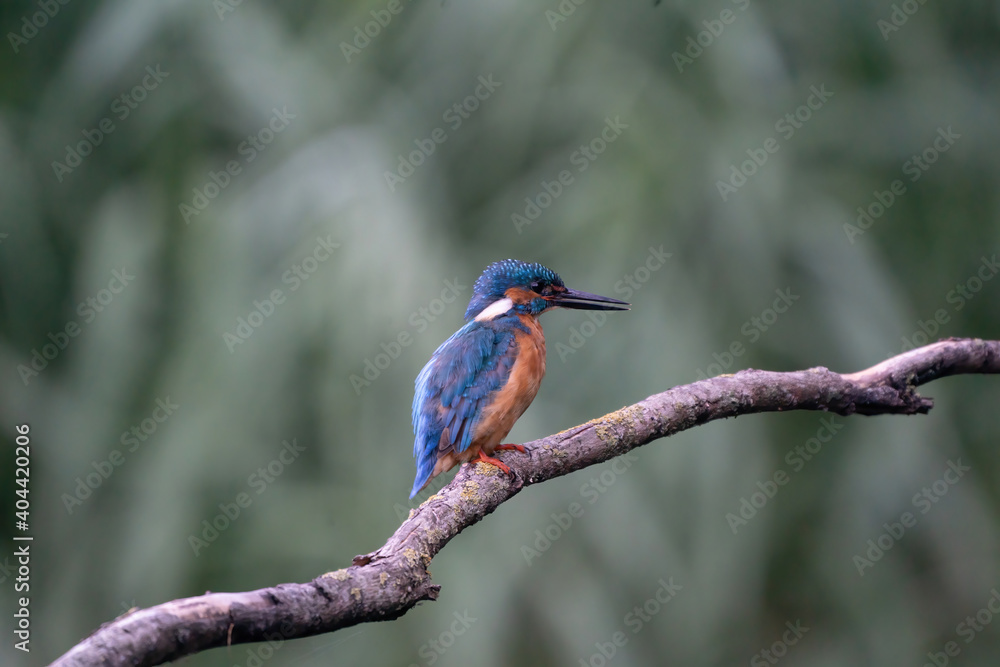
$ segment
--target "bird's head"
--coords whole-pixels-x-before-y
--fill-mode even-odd
[[[551,308],[559,307],[594,310],[628,310],[630,305],[624,301],[578,291],[567,288],[558,274],[540,264],[508,259],[490,264],[477,280],[473,288],[473,294],[465,315],[466,320],[488,320],[512,311],[523,314],[538,315]]]

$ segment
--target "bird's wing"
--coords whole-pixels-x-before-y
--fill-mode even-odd
[[[491,395],[506,384],[515,359],[512,347],[516,345],[514,331],[501,330],[488,324],[471,321],[441,345],[416,379],[413,409],[413,422],[415,437],[414,452],[419,467],[422,460],[436,460],[438,456],[450,451],[463,452],[470,446],[478,420]],[[447,438],[442,437],[446,429]]]

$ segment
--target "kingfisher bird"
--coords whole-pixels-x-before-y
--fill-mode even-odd
[[[499,444],[536,396],[545,372],[545,340],[538,318],[542,313],[556,307],[593,310],[629,310],[631,303],[567,288],[558,274],[540,264],[509,259],[490,264],[475,282],[472,297],[465,314],[466,324],[440,346],[416,378],[412,414],[415,438],[414,451],[417,471],[410,498],[414,497],[432,478],[462,462],[484,461],[509,474],[510,468],[490,455],[496,450],[513,449],[524,452],[524,446]]]

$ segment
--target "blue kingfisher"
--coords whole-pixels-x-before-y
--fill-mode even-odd
[[[467,323],[440,346],[416,378],[412,414],[415,437],[414,449],[417,471],[410,497],[414,497],[433,477],[463,462],[484,461],[510,474],[510,468],[490,455],[497,450],[512,449],[525,452],[523,445],[499,444],[536,396],[545,372],[545,340],[538,318],[544,312],[556,307],[592,310],[628,310],[631,304],[615,299],[578,291],[566,287],[558,274],[539,264],[510,259],[490,264],[474,284],[473,294],[465,315]]]

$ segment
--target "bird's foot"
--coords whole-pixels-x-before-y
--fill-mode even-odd
[[[524,446],[516,444],[500,444],[494,449],[499,450],[515,450],[521,453],[525,453],[526,449]]]
[[[480,450],[477,456],[471,460],[472,463],[480,461],[493,466],[497,467],[507,475],[511,475],[511,468],[497,459],[486,455]]]

